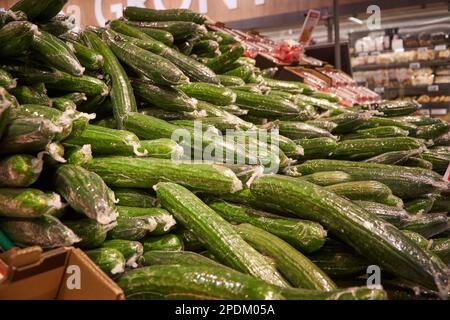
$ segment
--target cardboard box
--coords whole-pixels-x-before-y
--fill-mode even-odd
[[[92,262],[82,250],[73,247],[59,248],[45,252],[39,247],[32,247],[21,249],[15,248],[0,255],[0,259],[8,266],[7,280],[0,284],[0,300],[120,300],[124,299],[124,293],[115,282],[111,279]]]

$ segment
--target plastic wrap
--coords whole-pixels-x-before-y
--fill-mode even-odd
[[[95,263],[107,274],[112,277],[117,277],[117,275],[123,273],[125,270],[125,265],[126,261],[122,253],[116,249],[110,248],[100,248],[86,251],[86,253],[89,257]]]
[[[103,243],[103,247],[108,248],[114,248],[122,253],[126,261],[126,266],[134,268],[138,267],[138,263],[142,257],[144,251],[143,246],[140,242],[136,241],[122,240],[109,240]]]
[[[43,165],[43,161],[41,157],[34,157],[30,155],[12,155],[4,158],[0,160],[0,187],[27,187],[36,182],[40,175],[42,171]]]

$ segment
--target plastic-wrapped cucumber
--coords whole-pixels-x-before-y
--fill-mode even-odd
[[[85,252],[88,256],[95,263],[99,266],[101,270],[111,277],[115,277],[119,274],[125,272],[125,265],[126,261],[123,255],[119,250],[113,248],[106,247],[90,250]]]
[[[154,230],[157,224],[152,220],[145,219],[138,217],[118,217],[116,226],[108,232],[108,239],[118,239],[134,241],[138,241],[144,238],[150,230]]]
[[[314,126],[317,127],[321,128],[330,132],[335,128],[338,127],[336,126],[338,125],[333,122],[325,120],[323,120],[319,118],[320,119],[310,120],[306,121],[306,123]]]
[[[425,214],[429,212],[430,212],[433,207],[436,197],[435,195],[431,195],[424,197],[408,202],[405,204],[405,208],[407,212],[414,215],[417,214]]]
[[[335,137],[328,131],[308,124],[301,122],[279,121],[279,128],[280,134],[287,137],[291,139],[306,139],[323,137],[333,138]]]
[[[420,109],[421,105],[414,100],[401,100],[397,101],[384,101],[377,104],[376,110],[382,112],[385,116],[389,117],[406,116],[415,112]]]
[[[437,238],[429,241],[429,247],[428,245],[429,250],[441,258],[444,263],[449,264],[450,262],[450,239],[446,238]]]
[[[398,165],[405,163],[412,157],[419,154],[424,151],[423,147],[418,149],[412,150],[408,150],[394,151],[383,153],[365,160],[363,161],[365,162],[372,163]]]
[[[65,225],[69,227],[81,240],[75,246],[85,249],[90,249],[100,247],[106,239],[108,231],[112,229],[115,225],[114,223],[107,225],[103,225],[94,220],[85,218],[87,219],[83,219],[71,221],[64,221]]]
[[[367,270],[367,268],[370,264],[367,260],[360,256],[353,253],[344,251],[328,250],[320,250],[320,251],[308,256],[309,259],[329,276],[333,278],[342,278],[359,276],[364,274]]]
[[[429,238],[447,230],[449,227],[448,221],[446,213],[430,213],[426,215],[417,215],[412,217],[402,228],[402,229],[416,232],[425,237]]]
[[[57,193],[45,193],[40,190],[29,188],[0,188],[0,216],[3,216],[17,218],[28,218],[39,217],[43,215],[52,215],[57,213],[64,208],[60,197]]]
[[[61,14],[56,16],[44,23],[39,24],[39,28],[56,36],[60,36],[76,27],[76,22],[74,16],[69,16]],[[80,61],[83,56],[81,56],[76,53],[77,57]],[[85,66],[82,61],[79,62],[84,66]]]
[[[89,166],[93,159],[92,154],[91,146],[89,145],[84,145],[80,147],[68,147],[65,156],[68,164],[75,165],[83,167],[85,167]]]
[[[121,218],[133,218],[142,219],[146,221],[149,226],[153,226],[153,228],[149,228],[147,234],[156,235],[162,235],[168,233],[176,224],[176,222],[172,215],[167,211],[163,209],[159,208],[144,208],[134,207],[118,206],[117,209]]]
[[[420,156],[421,159],[428,161],[432,164],[433,168],[433,172],[434,171],[440,174],[444,174],[446,171],[450,162],[450,152],[445,153],[441,153],[430,151],[429,151],[422,153]]]
[[[206,265],[223,268],[226,270],[234,270],[230,268],[204,256],[203,255],[188,251],[159,251],[154,250],[148,251],[143,255],[143,266],[162,265],[190,265],[195,266],[202,265]]]
[[[14,57],[23,54],[30,46],[32,42],[33,37],[41,34],[37,26],[27,21],[13,21],[10,22],[0,29],[0,43],[2,43],[2,49],[0,53],[0,57]]]
[[[147,156],[149,157],[165,159],[172,159],[177,160],[182,158],[184,153],[184,149],[173,140],[169,139],[161,138],[163,139],[148,140],[144,140],[140,142],[143,150],[147,151]]]
[[[392,118],[388,118],[378,117],[373,116],[368,119],[360,125],[357,129],[364,129],[389,126],[393,126],[406,130],[411,134],[415,133],[418,127],[415,125],[408,122],[403,121]]]
[[[149,193],[144,190],[128,188],[114,188],[115,196],[118,202],[118,205],[127,207],[148,208],[155,207],[157,201],[155,197]]]
[[[70,205],[76,211],[84,214],[88,217],[95,220],[102,224],[108,224],[116,220],[118,214],[115,207],[115,201],[114,194],[104,182],[100,176],[81,167],[73,165],[62,165],[57,169],[54,180],[56,189]]]
[[[442,122],[430,125],[423,126],[419,127],[415,135],[417,138],[426,139],[426,140],[430,139],[434,139],[439,137],[449,132],[450,130],[450,124],[446,122],[442,121]]]
[[[308,181],[320,186],[328,186],[343,183],[350,182],[352,181],[352,177],[348,174],[344,172],[340,171],[332,171],[328,172],[319,172],[304,176],[298,178],[300,179]]]
[[[30,155],[14,155],[0,159],[0,187],[27,187],[36,182],[40,175],[42,171],[43,165],[43,161],[41,157],[34,157]]]
[[[322,137],[318,138],[306,139],[293,140],[298,144],[304,148],[304,154],[303,159],[320,159],[329,158],[332,154],[338,144],[334,138]]]
[[[373,138],[382,138],[391,137],[408,136],[409,132],[400,128],[391,126],[385,127],[379,127],[367,129],[356,130],[356,132],[346,135],[341,138],[344,140],[356,139]]]
[[[400,207],[388,205],[370,201],[363,201],[357,200],[359,201],[352,201],[356,204],[365,209],[365,210],[374,214],[386,221],[398,227],[400,227],[404,225],[410,217],[408,213],[404,209]]]
[[[434,145],[437,146],[450,146],[450,133],[446,133],[434,139]]]
[[[355,182],[350,182],[342,183],[325,187],[329,191],[333,192],[339,195],[347,198],[351,200],[356,200],[371,201],[383,203],[386,203],[387,198],[392,195],[391,191],[389,187],[377,181],[359,181]]]
[[[411,157],[407,159],[407,161],[402,164],[405,166],[412,167],[416,167],[431,170],[433,170],[433,166],[432,162],[425,160],[419,157]]]
[[[10,90],[10,93],[16,97],[20,104],[36,104],[40,105],[51,106],[52,103],[50,99],[47,95],[46,90],[44,84],[40,83],[42,84],[38,84],[31,86],[18,86]]]
[[[0,28],[7,24],[8,23],[14,21],[24,21],[29,20],[26,18],[28,18],[25,12],[18,10],[9,10],[3,11],[3,9],[0,13]]]
[[[288,218],[275,215],[265,212],[257,210],[241,205],[232,204],[224,201],[214,201],[206,203],[225,219],[233,223],[248,223],[263,229],[283,239],[302,252],[313,252],[319,250],[325,242],[326,232],[319,224],[309,221]]]
[[[143,149],[137,136],[129,131],[112,129],[94,125],[88,125],[85,131],[78,136],[64,140],[64,145],[69,146],[76,146],[91,145],[92,152],[97,155],[131,155],[144,156],[148,153]]]
[[[0,70],[0,87],[3,87],[8,90],[16,87],[17,83],[16,79],[13,78],[10,73],[5,70],[1,69]]]
[[[49,215],[45,215],[40,217],[31,219],[8,219],[0,220],[0,229],[18,246],[25,247],[37,245],[45,249],[68,246],[72,245],[80,240],[75,233],[54,217]]]
[[[134,241],[115,239],[117,240],[107,240],[101,245],[105,248],[112,248],[117,250],[121,252],[124,257],[126,261],[126,266],[135,268],[139,265],[137,263],[142,256],[144,251],[143,246],[139,241]]]
[[[324,120],[332,122],[338,125],[331,131],[334,133],[343,134],[351,132],[355,130],[359,126],[367,121],[372,117],[370,113],[347,112],[333,117],[328,118],[324,118]]]
[[[181,238],[177,235],[171,234],[166,235],[147,237],[142,241],[144,249],[144,252],[155,250],[160,251],[179,251],[183,250],[183,243]]]

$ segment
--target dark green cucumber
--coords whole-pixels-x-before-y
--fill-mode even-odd
[[[17,246],[23,247],[38,246],[42,247],[44,249],[49,249],[61,247],[67,247],[71,246],[75,243],[80,241],[73,231],[67,227],[56,218],[50,215],[44,215],[34,219],[12,219],[12,218],[0,220],[0,228],[13,243]]]
[[[228,71],[224,73],[224,75],[229,76],[237,77],[241,79],[246,83],[250,83],[251,80],[253,76],[254,78],[254,69],[252,66],[246,65],[239,65],[239,66]],[[253,86],[246,87],[248,86],[239,86],[234,88],[234,89],[243,91],[247,91],[256,92],[256,88],[260,90],[258,86]]]
[[[124,291],[127,299],[151,299],[156,300],[167,299],[233,299],[240,300],[244,299],[255,300],[275,300],[284,299],[280,292],[280,289],[265,282],[248,275],[218,267],[207,265],[200,265],[196,266],[186,265],[157,265],[133,270],[127,273],[119,279],[118,284]]]
[[[335,128],[338,127],[336,126],[338,125],[333,122],[325,120],[317,119],[315,120],[310,120],[306,121],[306,123],[317,127],[321,128],[330,132]],[[344,135],[343,137],[345,137]]]
[[[264,88],[265,88],[269,89],[267,87],[263,87],[259,85],[255,84],[247,84],[243,85],[230,87],[230,89],[236,90],[253,93],[263,95],[265,92]],[[270,91],[269,94],[270,96]]]
[[[349,182],[332,185],[325,187],[326,190],[336,193],[340,196],[345,197],[351,200],[371,201],[376,202],[382,203],[386,203],[387,198],[392,194],[390,189],[385,185],[377,181],[359,181],[355,182]]]
[[[421,195],[432,193],[436,191],[447,190],[447,184],[442,181],[442,177],[434,172],[426,169],[404,167],[380,164],[335,160],[310,160],[297,167],[298,172],[305,175],[323,171],[342,171],[351,175],[354,181],[361,181],[374,180],[386,184],[392,190],[394,194],[405,199],[413,199]]]
[[[80,63],[76,57],[64,42],[51,34],[41,30],[39,34],[34,35],[32,45],[33,50],[49,65],[75,76],[79,76],[83,75],[85,69]]]
[[[181,90],[169,87],[159,87],[155,85],[150,81],[138,79],[133,79],[132,83],[135,93],[145,101],[158,108],[169,111],[184,112],[193,112],[197,107],[197,99],[191,98]]]
[[[421,105],[414,100],[400,100],[398,101],[385,101],[381,102],[376,106],[376,110],[381,112],[387,117],[407,116],[419,110]]]
[[[74,53],[82,66],[89,70],[100,70],[103,66],[104,61],[103,56],[92,49],[83,45],[78,42],[74,41],[69,43],[73,48]]]
[[[14,21],[24,21],[28,20],[28,18],[26,14],[22,11],[18,10],[15,11],[11,10],[7,10],[5,11],[1,11],[0,14],[0,28],[7,24],[8,23]]]
[[[449,226],[446,213],[430,213],[423,216],[420,215],[412,217],[402,228],[402,229],[416,232],[425,237],[429,238],[438,234],[444,231],[448,230]]]
[[[307,139],[323,137],[331,138],[335,137],[328,131],[308,124],[302,122],[286,121],[281,121],[278,123],[280,134],[292,139]]]
[[[343,134],[347,133],[352,132],[361,125],[368,121],[371,117],[371,113],[365,113],[348,112],[332,117],[324,118],[324,120],[332,122],[338,125],[331,131],[334,133]]]
[[[122,206],[133,207],[146,208],[150,208],[156,206],[156,198],[147,192],[143,190],[128,188],[115,188],[114,193],[119,205]]]
[[[54,180],[56,189],[76,212],[85,214],[88,217],[97,221],[102,224],[108,224],[116,220],[118,214],[116,210],[115,203],[114,194],[103,181],[100,176],[81,167],[70,165],[62,165],[57,169]]]
[[[191,21],[199,24],[203,24],[206,20],[205,16],[199,13],[197,13],[188,9],[174,9],[158,10],[146,8],[132,7],[127,7],[123,13],[125,18],[132,21],[147,21],[151,22],[158,21]]]
[[[39,217],[45,215],[52,215],[58,213],[63,207],[59,194],[53,193],[45,193],[40,190],[29,188],[0,188],[0,216],[16,218],[30,218]]]
[[[125,120],[125,128],[129,131],[135,133],[140,139],[151,140],[158,139],[162,138],[171,139],[172,135],[174,131],[181,128],[175,125],[168,122],[155,117],[143,114],[137,113],[130,113]]]
[[[320,99],[326,100],[334,103],[338,103],[340,100],[341,99],[337,96],[331,93],[328,93],[316,91],[311,94],[311,96],[315,98]]]
[[[400,128],[391,126],[385,127],[379,127],[368,129],[364,129],[358,130],[354,133],[343,136],[343,140],[355,139],[374,138],[380,138],[408,136],[409,132]]]
[[[162,265],[170,265],[197,266],[201,265],[222,268],[229,271],[233,270],[221,264],[202,255],[193,252],[185,251],[159,251],[153,250],[146,252],[143,256],[143,260],[142,264],[145,266]]]
[[[395,151],[394,151],[383,153],[379,155],[372,157],[368,159],[364,160],[364,162],[371,163],[385,164],[392,165],[399,165],[404,164],[412,157],[421,153],[424,150],[421,148],[417,149],[409,150]]]
[[[182,91],[187,95],[193,98],[211,103],[218,106],[227,106],[236,103],[236,94],[231,90],[223,86],[207,83],[196,82],[182,85],[177,87],[178,89]]]
[[[283,278],[278,273],[260,254],[246,243],[237,233],[232,226],[193,194],[183,187],[172,183],[158,183],[155,188],[159,199],[163,207],[169,210],[181,225],[190,229],[212,254],[228,266],[266,281],[281,286],[286,286],[287,284]]]
[[[186,83],[190,80],[175,65],[166,59],[160,56],[143,49],[117,36],[114,36],[111,30],[105,30],[103,34],[103,38],[117,57],[124,63],[133,68],[137,69],[156,83],[162,85],[177,85]]]
[[[182,158],[184,154],[184,149],[174,141],[170,139],[158,139],[154,140],[145,140],[141,141],[141,145],[143,150],[147,151],[147,155],[148,157],[164,159],[170,159],[177,160]]]
[[[442,122],[430,125],[422,126],[418,128],[416,134],[415,132],[415,137],[428,140],[429,139],[434,139],[447,133],[450,131],[450,124],[447,122],[442,121]]]
[[[341,108],[338,104],[327,101],[328,100],[319,99],[301,94],[295,94],[294,98],[298,104],[299,103],[311,105],[317,107],[321,109],[333,111],[339,111],[346,110]]]
[[[333,171],[329,172],[319,172],[300,177],[298,178],[313,183],[320,186],[329,186],[344,183],[350,182],[352,181],[352,177],[348,174],[344,172],[340,171]]]
[[[44,84],[38,84],[33,86],[18,86],[10,90],[10,93],[16,97],[20,104],[34,104],[48,106],[52,105],[51,99],[47,96],[46,91]]]
[[[18,105],[18,103],[16,99],[6,91],[6,89],[0,86],[0,142],[6,127],[10,119],[9,120],[10,114],[12,109]]]
[[[353,202],[369,212],[376,215],[386,221],[398,227],[403,226],[410,217],[408,213],[404,209],[400,207],[369,201],[353,201]]]
[[[2,43],[2,49],[0,52],[0,57],[15,57],[21,55],[29,49],[35,35],[40,33],[37,26],[27,21],[14,21],[10,22],[0,29],[0,43]]]
[[[203,245],[193,233],[188,230],[184,229],[179,230],[178,228],[179,231],[178,233],[181,238],[182,238],[184,246],[184,250],[194,251],[199,252],[205,250],[204,246]]]
[[[120,217],[137,218],[141,218],[146,220],[152,227],[148,230],[147,234],[156,235],[163,235],[168,233],[176,224],[176,222],[171,214],[169,214],[166,210],[159,208],[144,208],[136,207],[118,206],[117,208]]]
[[[450,146],[450,133],[446,133],[438,137],[433,140],[435,146]]]
[[[127,24],[138,28],[144,32],[146,32],[146,29],[153,29],[162,30],[171,33],[176,41],[185,39],[195,35],[199,35],[204,32],[204,27],[200,26],[195,23],[187,21],[158,21],[154,22],[132,21],[126,21]]]
[[[114,248],[103,247],[101,248],[85,251],[87,255],[93,262],[99,266],[101,270],[105,272],[109,277],[115,277],[119,274],[123,273],[125,270],[125,265],[126,261],[122,253],[118,250]]]
[[[174,43],[174,39],[173,35],[169,32],[168,31],[150,28],[142,28],[137,30],[144,33],[154,39],[158,41],[159,41],[167,46],[172,47]]]
[[[450,239],[446,238],[438,238],[430,240],[429,249],[431,251],[435,254],[441,258],[444,263],[449,264],[450,262]]]
[[[303,147],[304,151],[303,159],[314,159],[329,158],[332,154],[334,150],[338,145],[335,139],[327,137],[322,137],[318,138],[306,139],[293,140],[298,144]]]
[[[229,87],[244,86],[245,84],[244,80],[243,80],[239,77],[227,75],[218,75],[219,80],[222,85]]]
[[[160,251],[183,251],[183,244],[182,240],[178,235],[172,234],[167,235],[147,237],[144,239],[142,241],[144,252],[148,252],[153,250]]]
[[[407,212],[414,215],[419,214],[425,214],[431,211],[436,200],[436,197],[433,195],[428,195],[428,196],[416,199],[406,203],[405,208]]]
[[[124,127],[123,122],[128,113],[133,112],[137,112],[137,106],[131,85],[129,81],[128,77],[123,68],[114,54],[102,40],[93,32],[89,31],[85,31],[83,34],[84,40],[95,50],[104,57],[103,72],[111,78],[112,84],[111,98],[114,116],[117,123],[117,129],[123,129]]]
[[[311,91],[311,88],[306,84],[301,82],[293,81],[289,81],[277,80],[268,78],[264,78],[264,85],[265,85],[276,90],[289,91],[298,91],[298,93],[302,93],[303,91],[307,92]]]
[[[325,291],[330,291],[337,288],[330,278],[307,258],[287,243],[276,236],[249,224],[241,224],[234,227],[245,240],[262,253],[272,258],[275,262],[277,269],[296,287],[307,289]]]
[[[107,225],[103,225],[94,220],[89,219],[85,218],[85,219],[76,220],[72,221],[64,221],[65,225],[71,229],[81,240],[75,246],[85,249],[91,249],[101,247],[105,240],[107,236],[107,232],[114,227],[114,224]]]
[[[421,247],[424,249],[428,249],[429,241],[432,241],[413,231],[406,230],[402,230],[403,234],[415,242]]]
[[[120,240],[139,241],[145,237],[149,231],[155,228],[155,224],[153,220],[150,221],[147,219],[139,217],[121,217],[119,216],[116,221],[117,223],[115,227],[108,231],[107,238],[115,240],[119,239]]]
[[[408,115],[410,116],[394,117],[393,119],[401,121],[410,123],[417,126],[431,125],[434,124],[439,123],[441,120],[437,118],[433,118],[428,116],[420,116]]]
[[[244,52],[244,48],[240,45],[237,45],[232,48],[218,57],[210,59],[207,63],[206,65],[210,68],[215,72],[217,73],[221,73],[225,72],[229,70],[228,68],[235,63],[238,59],[238,58],[242,56]]]
[[[206,192],[219,194],[229,192],[235,192],[242,189],[242,183],[231,170],[217,165],[197,163],[179,163],[164,159],[117,157],[107,157],[103,158],[95,158],[89,169],[100,175],[109,186],[116,187],[139,188],[150,188],[161,180],[176,182],[186,186],[191,189]],[[126,171],[126,175],[117,175]]]
[[[195,44],[198,42],[199,38],[197,35],[194,35],[192,36],[177,42],[176,48],[177,47],[179,51],[179,52],[186,56],[190,56],[191,55]]]
[[[444,153],[440,153],[429,151],[428,151],[421,154],[420,153],[420,158],[429,162],[432,163],[433,171],[434,171],[440,174],[444,174],[446,171],[450,162],[450,152]]]
[[[41,157],[34,157],[30,155],[22,155],[18,154],[16,155],[8,156],[0,159],[0,187],[27,187],[36,182],[40,175],[42,171],[43,167],[43,162]]]
[[[126,261],[126,266],[135,268],[138,266],[137,262],[141,259],[143,252],[143,246],[139,241],[134,241],[115,239],[117,240],[108,240],[102,243],[102,247],[115,249],[122,253]]]
[[[312,220],[321,223],[337,236],[371,261],[378,263],[384,268],[394,274],[431,288],[435,288],[449,281],[443,271],[429,256],[426,252],[411,240],[407,238],[397,229],[388,223],[358,206],[322,188],[308,182],[289,177],[274,175],[262,177],[254,181],[251,186],[252,194],[261,201],[266,201],[283,206],[289,211],[303,218]]]
[[[94,125],[88,125],[85,131],[78,136],[64,140],[63,144],[67,146],[82,146],[87,144],[91,145],[92,152],[97,155],[132,155],[143,156],[147,155],[138,138],[135,134],[124,130],[116,130]]]
[[[424,149],[425,145],[420,141],[413,138],[405,137],[395,137],[391,138],[346,140],[338,144],[333,153],[332,157],[337,159],[352,160],[358,160],[370,158],[384,153],[396,151],[402,151]]]
[[[187,112],[183,112],[169,111],[151,107],[153,108],[147,108],[141,109],[140,108],[139,113],[157,118],[161,120],[167,121],[176,120],[188,120],[186,119],[192,120],[200,118],[202,118],[205,116],[204,112],[199,111]]]
[[[84,145],[80,147],[72,147],[66,148],[65,157],[67,161],[68,165],[69,164],[75,165],[83,167],[88,167],[92,161],[93,158],[92,153],[91,146],[89,145]]]
[[[326,238],[326,232],[320,225],[309,221],[305,221],[287,218],[256,210],[246,206],[233,204],[223,201],[213,201],[206,203],[229,222],[236,223],[248,223],[265,230],[281,238],[302,252],[314,252],[321,248]]]
[[[411,134],[415,133],[417,129],[417,126],[408,122],[406,122],[392,118],[375,117],[375,116],[368,119],[357,128],[358,130],[361,129],[365,129],[374,128],[382,126],[382,127],[389,126],[393,126],[406,130]]]
[[[5,70],[1,69],[0,70],[0,87],[3,87],[8,90],[12,89],[16,87],[17,83],[16,79],[14,79],[10,73]]]
[[[231,105],[227,106],[221,106],[221,109],[230,113],[236,116],[243,116],[248,114],[248,111],[246,110],[244,110],[239,107],[235,105]]]
[[[404,161],[404,165],[410,167],[417,167],[430,170],[433,170],[433,163],[419,157],[410,157],[405,163]]]
[[[40,30],[43,30],[54,35],[58,37],[70,31],[75,28],[76,24],[76,21],[74,16],[68,15],[58,15],[43,23],[39,23],[39,26]]]

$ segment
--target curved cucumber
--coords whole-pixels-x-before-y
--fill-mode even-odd
[[[183,244],[182,240],[179,236],[172,234],[157,236],[148,237],[142,240],[144,252],[155,250],[160,251],[179,251],[183,250]]]
[[[140,260],[143,254],[143,246],[139,241],[120,240],[107,240],[101,245],[105,248],[112,248],[117,250],[122,253],[126,261],[126,266],[132,267],[134,268],[138,266],[137,262]]]

